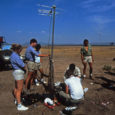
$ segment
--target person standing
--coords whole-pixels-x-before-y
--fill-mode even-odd
[[[35,64],[35,56],[44,57],[46,57],[50,55],[41,54],[38,52],[34,50],[36,49],[34,49],[37,45],[37,40],[35,39],[31,39],[30,41],[30,45],[26,50],[25,55],[27,62],[28,73],[25,83],[25,87],[26,89],[30,89],[31,84],[31,80],[32,82],[34,78],[36,65]]]
[[[93,66],[92,65],[94,61],[92,50],[92,49],[91,45],[90,45],[88,40],[86,39],[85,38],[83,45],[81,49],[81,59],[84,67],[83,70],[83,77],[86,77],[86,73],[87,63],[88,63],[90,68],[89,73],[90,75],[89,76],[91,80],[93,76],[92,71],[93,73]]]
[[[21,111],[28,110],[28,107],[25,107],[25,106],[21,104],[21,93],[23,88],[24,74],[26,70],[25,69],[25,65],[23,61],[21,60],[20,55],[19,57],[21,50],[22,52],[22,46],[17,44],[16,44],[12,45],[13,54],[12,52],[10,59],[11,63],[11,64],[13,68],[13,74],[15,81],[15,88],[13,92],[13,94],[15,98],[15,103],[17,103],[17,110]]]

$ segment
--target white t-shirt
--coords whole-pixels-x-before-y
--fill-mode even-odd
[[[40,57],[36,56],[35,57],[35,61],[36,63],[40,63]]]
[[[39,56],[35,56],[35,61],[36,63],[40,63],[40,57]],[[41,53],[40,51],[39,53]]]
[[[83,98],[84,94],[83,89],[80,78],[73,76],[71,76],[71,77],[65,80],[65,83],[68,87],[70,91],[71,98],[77,100]]]

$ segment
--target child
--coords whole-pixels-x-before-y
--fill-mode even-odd
[[[19,55],[20,55],[20,53],[22,50],[22,46],[17,44],[16,44],[12,45],[13,54],[12,52],[10,59],[11,63],[11,64],[13,68],[13,74],[15,81],[15,87],[14,92],[13,92],[16,99],[17,105],[17,110],[21,111],[28,110],[28,107],[25,107],[25,106],[21,104],[21,93],[23,88],[24,74],[25,70],[26,72],[25,67],[25,65],[21,59]]]
[[[35,56],[35,63],[36,67],[35,74],[35,82],[38,87],[39,85],[37,78],[37,70],[39,70],[41,74],[41,80],[40,81],[44,83],[46,83],[46,82],[43,78],[44,73],[43,68],[41,62],[41,58],[39,56]],[[39,44],[37,44],[36,48],[35,46],[36,50],[36,51],[40,53],[41,45]]]

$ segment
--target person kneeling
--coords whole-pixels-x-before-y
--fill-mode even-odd
[[[66,92],[62,91],[59,92],[59,96],[65,99],[66,103],[70,102],[71,103],[76,103],[76,104],[80,101],[84,99],[84,93],[80,78],[75,76],[74,75],[73,71],[69,70],[67,72],[68,77],[65,81],[66,89],[65,88]]]

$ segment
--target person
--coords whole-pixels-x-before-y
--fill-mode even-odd
[[[84,99],[84,93],[80,78],[75,76],[74,77],[74,72],[71,70],[67,70],[67,75],[68,77],[65,81],[65,85],[66,89],[65,87],[65,93],[64,91],[60,91],[59,94],[60,97],[65,99],[66,102],[78,102]]]
[[[83,73],[83,77],[86,77],[86,72],[87,62],[89,65],[90,69],[89,73],[90,71],[90,75],[89,76],[91,80],[93,76],[92,71],[93,73],[93,66],[92,65],[94,61],[92,50],[92,49],[91,45],[90,45],[88,40],[86,38],[84,41],[84,44],[81,49],[81,59],[84,66]]]
[[[13,52],[12,53],[10,58],[11,64],[13,68],[13,74],[15,81],[15,88],[13,92],[15,99],[15,100],[17,104],[17,110],[21,111],[28,110],[28,107],[25,107],[25,106],[21,104],[21,94],[23,87],[24,75],[25,70],[26,72],[25,68],[25,65],[23,61],[21,60],[20,55],[19,57],[21,50],[22,52],[22,46],[17,44],[13,44],[12,47]]]
[[[44,57],[50,56],[48,55],[38,53],[40,52],[35,51],[35,49],[33,48],[35,48],[37,44],[37,40],[33,38],[33,39],[30,40],[30,46],[26,49],[25,56],[25,57],[27,61],[28,74],[25,82],[25,87],[27,90],[30,89],[31,84],[34,78],[35,68],[36,67],[35,64],[35,56]]]
[[[68,78],[67,71],[69,70],[73,71],[73,75],[78,77],[81,78],[81,74],[80,70],[76,65],[75,67],[75,63],[74,65],[73,63],[69,65],[69,68],[68,66],[64,74],[64,81]]]
[[[40,81],[44,83],[46,83],[46,82],[43,78],[44,74],[45,75],[43,70],[42,63],[40,62],[42,62],[40,57],[39,56],[35,56],[35,66],[36,64],[35,73],[35,83],[38,87],[39,85],[39,83],[37,77],[37,73],[38,69],[41,75],[41,77]],[[38,43],[36,47],[35,47],[37,52],[38,52],[42,53],[40,51],[41,47],[40,43],[39,45]]]

